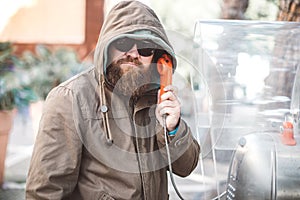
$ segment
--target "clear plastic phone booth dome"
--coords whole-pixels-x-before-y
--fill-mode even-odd
[[[190,75],[191,85],[195,96],[196,112],[195,116],[197,137],[201,146],[201,152],[199,164],[199,178],[205,189],[201,195],[201,199],[237,199],[241,200],[254,199],[300,199],[300,144],[299,131],[300,75],[299,69],[300,59],[300,24],[291,22],[279,22],[212,20],[197,21],[195,28],[193,46],[193,62],[195,72]]]

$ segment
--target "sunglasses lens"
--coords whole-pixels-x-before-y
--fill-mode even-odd
[[[126,38],[122,38],[120,39],[119,39],[115,41],[114,41],[112,45],[118,50],[123,52],[127,52],[128,51],[133,47],[135,43],[132,39]]]
[[[158,46],[153,43],[148,41],[140,41],[128,38],[125,37],[125,38],[118,39],[113,42],[112,45],[118,50],[122,52],[128,52],[136,43],[138,52],[141,56],[147,57],[150,56],[154,54],[154,51],[157,47]]]
[[[142,56],[146,57],[150,56],[154,54],[154,49],[150,48],[144,48],[142,49],[138,49],[138,53]]]
[[[157,45],[150,41],[144,40],[146,41],[138,41],[137,44],[138,51],[140,55],[146,57],[150,56],[154,54],[154,50],[157,49]]]

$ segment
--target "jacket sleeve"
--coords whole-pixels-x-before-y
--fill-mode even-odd
[[[197,166],[200,152],[200,147],[198,143],[194,138],[192,134],[190,129],[185,122],[181,119],[175,136],[167,136],[167,139],[171,157],[172,165],[172,169],[175,174],[182,177],[188,176],[195,168]],[[163,128],[161,127],[157,129],[160,130],[158,134],[158,143],[160,147],[163,156],[166,161],[167,159],[167,155],[165,145],[166,145],[164,135]]]
[[[72,104],[72,93],[69,89],[59,86],[51,91],[46,99],[37,137],[35,143],[27,179],[26,188],[26,199],[62,199],[73,191],[77,182],[81,157],[82,144],[75,130],[73,117]]]

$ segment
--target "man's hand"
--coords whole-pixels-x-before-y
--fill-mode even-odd
[[[177,126],[179,121],[180,115],[181,106],[176,94],[177,88],[171,85],[169,85],[164,88],[165,93],[159,98],[159,95],[160,91],[158,91],[158,103],[156,110],[156,117],[160,123],[161,124],[163,124],[163,120],[162,117],[165,113],[167,115],[166,120],[167,131],[173,131],[176,127]],[[159,101],[160,98],[161,100],[160,104]]]

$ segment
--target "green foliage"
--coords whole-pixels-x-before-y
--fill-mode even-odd
[[[43,45],[38,45],[35,50],[35,54],[28,52],[24,52],[22,59],[24,63],[22,64],[31,69],[30,72],[32,78],[30,86],[33,89],[40,99],[45,99],[50,90],[62,82],[73,76],[84,69],[84,65],[81,64],[77,58],[76,52],[70,49],[62,48],[52,51],[47,47]]]
[[[10,110],[15,107],[20,108],[28,105],[32,101],[36,100],[36,96],[33,91],[29,87],[30,81],[29,75],[26,70],[21,64],[21,62],[13,53],[13,48],[11,43],[7,42],[2,42],[0,45],[0,110]]]
[[[27,106],[31,102],[40,99],[45,99],[50,90],[54,87],[78,73],[84,69],[85,65],[81,64],[77,58],[77,55],[75,51],[66,48],[62,48],[52,51],[44,45],[37,45],[35,53],[29,52],[24,52],[22,56],[18,57],[13,54],[13,47],[11,43],[7,42],[0,43],[0,110],[9,110],[16,107],[21,109]]]

